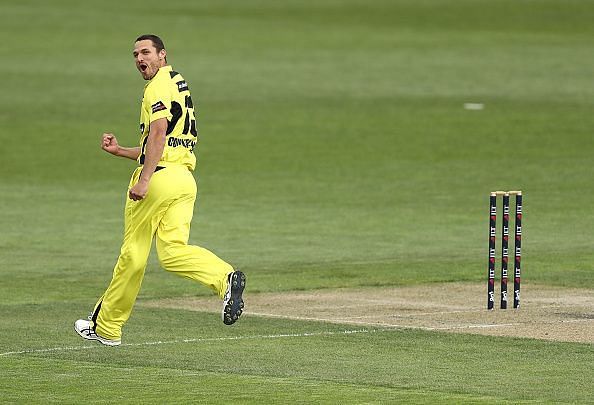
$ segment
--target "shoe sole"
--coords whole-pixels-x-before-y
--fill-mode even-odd
[[[104,339],[98,336],[96,337],[90,337],[92,336],[82,334],[75,326],[74,329],[77,334],[81,337],[86,340],[95,341],[97,341],[104,345],[109,346],[119,346],[121,343],[121,341],[116,341]]]
[[[244,303],[242,297],[246,282],[246,275],[240,271],[233,271],[230,281],[231,285],[230,297],[224,306],[222,315],[224,324],[231,325],[237,321],[241,315],[244,307]]]

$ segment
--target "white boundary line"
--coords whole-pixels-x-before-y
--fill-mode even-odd
[[[256,316],[297,320],[316,321],[330,323],[345,324],[349,324],[381,327],[397,329],[414,329],[432,331],[464,329],[483,328],[490,328],[521,325],[521,323],[510,323],[488,324],[477,324],[453,326],[436,327],[398,324],[381,322],[367,322],[340,318],[332,319],[293,316],[250,312],[247,314]]]
[[[330,332],[309,332],[288,334],[266,335],[237,336],[233,337],[203,338],[194,338],[175,340],[122,344],[118,347],[135,347],[175,344],[196,343],[215,342],[228,341],[251,340],[273,339],[326,336],[359,334],[364,333],[375,333],[393,331],[397,328],[386,328],[384,329],[367,329],[349,330]],[[42,349],[29,349],[25,350],[0,353],[0,357],[4,357],[25,354],[30,354],[54,352],[63,352],[92,349],[97,349],[105,346],[99,344],[94,344],[96,345],[46,348]]]
[[[315,321],[330,323],[359,325],[373,327],[380,327],[400,329],[414,329],[432,331],[441,331],[467,329],[480,329],[517,326],[527,325],[531,322],[496,323],[459,325],[451,326],[436,327],[415,325],[409,325],[381,322],[368,322],[350,319],[337,318],[333,319],[310,317],[305,317],[264,313],[247,312],[245,314],[263,317],[278,318],[294,320]],[[571,323],[594,322],[594,319],[584,318],[585,319],[554,320],[542,322],[542,324],[556,324]],[[462,313],[467,311],[458,311]]]
[[[437,327],[429,327],[382,323],[374,323],[340,319],[328,319],[308,317],[302,317],[272,314],[250,312],[249,315],[256,316],[297,320],[317,321],[321,322],[381,327],[383,329],[361,329],[330,332],[309,332],[288,334],[266,335],[257,335],[211,338],[193,338],[177,340],[122,344],[120,347],[135,347],[176,344],[218,342],[225,341],[252,340],[277,339],[299,337],[309,337],[341,335],[388,332],[406,329],[413,329],[431,331],[444,331],[449,330],[495,328],[499,327],[520,326],[526,323],[477,324]],[[0,357],[5,357],[26,354],[46,353],[55,352],[65,352],[100,348],[102,345],[97,344],[93,345],[83,346],[60,347],[37,349],[30,349],[0,353]],[[592,322],[592,319],[588,318],[584,319],[562,320],[550,322],[546,324],[565,323]]]

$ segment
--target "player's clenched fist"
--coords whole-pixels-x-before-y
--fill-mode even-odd
[[[119,148],[119,146],[116,137],[111,133],[103,133],[102,137],[101,148],[107,152],[113,154],[113,155],[117,155]]]

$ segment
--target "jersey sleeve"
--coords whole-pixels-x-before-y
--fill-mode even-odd
[[[161,118],[165,118],[169,119],[172,117],[171,110],[171,95],[166,86],[161,83],[155,82],[148,85],[146,88],[143,101],[148,112],[149,116],[149,123]]]

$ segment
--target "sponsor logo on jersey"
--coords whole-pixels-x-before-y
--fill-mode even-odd
[[[166,110],[167,108],[164,104],[163,102],[159,101],[152,105],[152,112],[153,114],[159,111]]]
[[[176,83],[178,88],[178,91],[181,92],[188,90],[188,85],[186,81],[184,80],[183,80]]]

